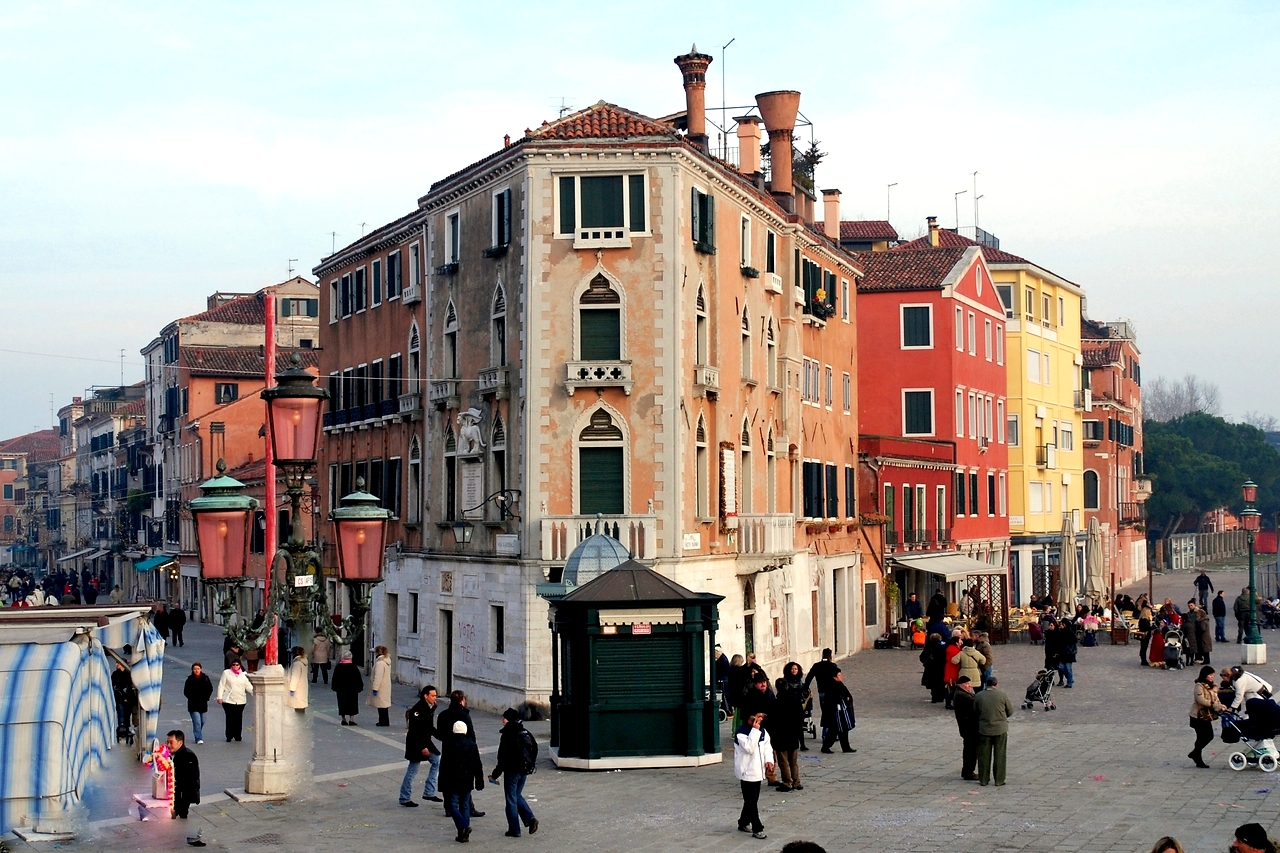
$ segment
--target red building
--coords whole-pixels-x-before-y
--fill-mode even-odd
[[[979,576],[993,578],[982,594],[1002,590],[1009,540],[1007,495],[1008,457],[1005,439],[1006,376],[1003,327],[1005,315],[980,247],[931,247],[857,254],[866,276],[857,282],[859,456],[861,507],[885,517],[884,559],[905,596],[913,591],[924,598],[941,586],[952,601]]]

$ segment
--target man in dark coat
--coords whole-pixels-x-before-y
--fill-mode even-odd
[[[521,822],[527,827],[530,835],[537,832],[539,823],[522,792],[531,768],[525,765],[525,744],[532,741],[532,735],[524,729],[518,710],[509,707],[503,714],[503,724],[497,756],[497,763],[489,778],[490,782],[496,783],[499,776],[503,777],[505,812],[508,824],[507,837],[521,837]]]
[[[777,693],[772,712],[765,717],[765,727],[773,746],[776,764],[781,775],[781,783],[777,790],[781,793],[803,789],[800,779],[798,759],[804,723],[804,686],[797,688],[790,686],[786,679],[780,678],[775,683]]]
[[[437,792],[440,761],[440,753],[433,741],[435,735],[435,712],[438,696],[436,688],[431,684],[421,687],[419,701],[406,712],[407,728],[405,758],[409,762],[399,793],[399,801],[402,806],[417,807],[412,795],[413,782],[423,760],[429,762],[429,770],[424,786],[423,799],[428,801],[444,802]]]
[[[1250,596],[1249,587],[1244,587],[1241,594],[1236,598],[1233,604],[1233,610],[1237,627],[1237,644],[1242,644],[1246,623],[1249,617],[1250,610],[1254,611],[1255,619],[1257,615],[1257,601],[1255,596]]]
[[[1212,613],[1215,625],[1215,633],[1214,640],[1220,642],[1226,642],[1225,625],[1227,610],[1224,591],[1218,591],[1217,595],[1212,601]]]
[[[838,738],[845,754],[858,751],[850,746],[848,740],[848,733],[856,725],[852,697],[843,680],[843,674],[837,670],[835,677],[828,689],[822,704],[821,724],[823,728],[822,747],[821,751],[830,755],[833,751],[831,747]]]
[[[1196,648],[1202,665],[1211,665],[1211,654],[1213,646],[1213,633],[1208,613],[1202,608],[1197,607],[1191,615],[1193,619],[1187,624],[1188,620],[1184,620],[1184,626],[1186,630],[1186,634],[1195,636]]]
[[[185,645],[183,635],[183,631],[187,618],[184,609],[178,608],[169,612],[168,617],[168,624],[173,636],[173,640],[175,645],[180,647]]]
[[[153,625],[162,638],[167,641],[169,637],[169,616],[165,609],[164,605],[159,605],[152,618]]]
[[[187,820],[189,807],[200,802],[200,773],[198,759],[194,752],[186,746],[184,733],[179,730],[170,730],[167,735],[166,744],[172,756],[174,775],[173,816]]]
[[[957,686],[953,696],[953,707],[959,731],[963,741],[962,768],[962,779],[972,781],[977,780],[976,769],[979,740],[978,718],[973,687],[969,676],[961,676],[957,681]]]
[[[946,615],[948,601],[939,589],[931,598],[926,608],[926,615],[930,622],[941,621]]]
[[[904,619],[909,622],[919,618],[922,618],[924,614],[923,607],[915,593],[911,593],[904,605]]]
[[[475,743],[476,735],[469,711],[466,706],[466,696],[462,690],[455,690],[450,693],[450,706],[438,714],[435,727],[442,745],[451,738],[458,722],[465,723],[465,736]],[[470,817],[481,817],[487,813],[475,809],[473,799],[469,795],[468,802]],[[450,805],[446,796],[444,806],[446,814],[450,814]],[[443,784],[439,791],[444,792]]]
[[[477,745],[467,734],[467,723],[459,719],[453,725],[450,736],[444,741],[439,778],[440,791],[445,795],[446,805],[458,831],[456,841],[467,842],[471,833],[470,822],[471,813],[470,804],[472,790],[482,790],[484,786],[484,774]]]
[[[805,679],[804,684],[807,689],[816,678],[820,705],[822,701],[822,697],[830,686],[839,670],[832,660],[833,653],[830,648],[823,648],[822,653],[822,659],[811,667]]]

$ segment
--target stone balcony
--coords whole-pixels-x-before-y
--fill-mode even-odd
[[[421,419],[423,407],[422,402],[422,396],[420,392],[410,392],[412,393],[402,394],[398,399],[398,414],[403,418],[413,420]]]
[[[509,395],[509,369],[503,365],[502,367],[491,367],[480,371],[478,375],[478,387],[481,395],[495,394],[498,399],[506,399]]]
[[[736,551],[740,554],[755,554],[762,555],[789,554],[794,551],[794,537],[796,521],[792,514],[743,514],[737,516],[738,524],[736,542]]]
[[[428,388],[429,402],[438,408],[459,408],[459,380],[455,379],[432,380]]]
[[[656,555],[656,516],[649,514],[630,515],[598,515],[544,516],[541,521],[541,559],[549,561],[564,561],[579,543],[596,532],[598,523],[600,532],[612,537],[624,545],[636,560],[653,560]]]
[[[602,360],[572,361],[567,363],[566,389],[571,397],[578,388],[596,388],[621,387],[629,396],[633,384],[632,375],[632,363],[628,360]]]

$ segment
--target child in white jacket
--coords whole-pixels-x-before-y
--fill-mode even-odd
[[[758,809],[758,803],[761,787],[767,772],[772,772],[774,765],[774,756],[770,737],[762,726],[765,716],[764,712],[750,716],[735,733],[734,751],[735,777],[740,780],[743,799],[743,807],[738,820],[738,830],[744,832],[751,832],[754,838],[767,839]]]

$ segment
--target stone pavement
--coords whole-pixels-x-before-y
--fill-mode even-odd
[[[1187,723],[1194,671],[1151,671],[1138,665],[1137,645],[1081,648],[1074,690],[1055,689],[1057,712],[1018,711],[1011,728],[1009,785],[983,789],[959,779],[960,745],[952,715],[927,701],[915,653],[871,650],[842,662],[857,704],[856,755],[802,753],[803,792],[762,794],[762,813],[770,839],[762,843],[734,830],[740,799],[730,762],[698,769],[597,773],[559,772],[545,759],[525,789],[542,826],[537,836],[505,839],[500,788],[489,786],[475,798],[488,815],[474,820],[473,849],[630,851],[645,850],[777,850],[788,840],[808,837],[832,851],[1145,851],[1165,833],[1179,838],[1188,851],[1222,851],[1236,826],[1255,819],[1280,834],[1280,779],[1252,769],[1236,773],[1226,768],[1227,745],[1217,740],[1207,751],[1212,770],[1196,770],[1185,756],[1195,739]],[[313,692],[314,782],[304,794],[282,804],[239,804],[219,796],[222,787],[241,784],[250,746],[221,742],[221,712],[213,711],[200,754],[207,797],[186,822],[159,817],[144,824],[127,807],[127,795],[146,786],[145,773],[115,756],[89,797],[91,816],[78,839],[58,849],[79,851],[175,850],[200,828],[210,849],[244,851],[412,850],[453,845],[453,826],[436,803],[408,810],[395,803],[402,770],[403,709],[413,697],[413,687],[397,689],[392,729],[372,729],[373,716],[362,712],[362,726],[351,730],[334,725],[332,693]],[[1018,643],[996,647],[996,670],[1015,705],[1042,662],[1042,649]],[[191,626],[187,648],[171,650],[174,658],[219,660],[220,638],[205,626]],[[1190,574],[1156,577],[1155,595],[1184,603],[1191,594]],[[499,721],[477,715],[477,728],[487,770],[491,768]],[[182,709],[180,693],[186,666],[171,665],[165,695],[168,708]],[[1280,631],[1267,631],[1270,662],[1259,673],[1276,684]],[[1218,570],[1211,575],[1230,597],[1244,585],[1243,572]],[[1238,645],[1216,646],[1212,661],[1219,667],[1238,661]],[[530,725],[546,751],[546,723]]]

